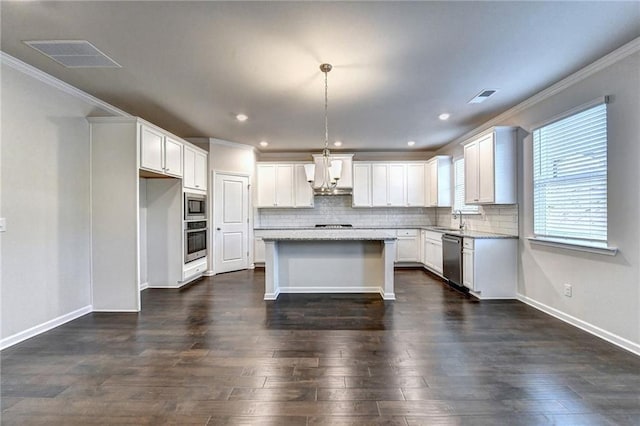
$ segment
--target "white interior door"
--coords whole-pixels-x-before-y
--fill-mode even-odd
[[[215,188],[214,209],[215,213],[214,226],[214,234],[215,272],[220,273],[244,269],[248,269],[248,177],[222,174],[215,174]]]

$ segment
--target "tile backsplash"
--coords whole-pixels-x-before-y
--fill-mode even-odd
[[[255,227],[273,227],[312,226],[316,224],[350,224],[357,226],[393,227],[400,226],[426,226],[435,224],[435,209],[421,208],[352,208],[352,198],[349,194],[339,196],[316,196],[314,200],[315,208],[308,209],[304,208],[296,209],[258,209],[255,218]]]
[[[313,226],[317,224],[333,223],[338,224],[351,224],[355,226],[393,227],[404,226],[457,226],[457,220],[452,219],[451,208],[352,208],[352,197],[348,195],[340,196],[316,196],[314,202],[316,207],[308,209],[257,209],[254,219],[255,228],[268,227],[280,227]],[[481,231],[513,235],[518,235],[518,209],[516,204],[506,206],[486,206],[480,207],[480,215],[465,215],[463,219],[467,225],[467,229]]]
[[[467,229],[476,231],[512,235],[518,235],[518,205],[485,205],[479,207],[479,214],[467,214],[463,215],[463,221]],[[449,226],[457,228],[459,225],[459,220],[453,218],[451,208],[437,208],[437,224],[440,226]]]

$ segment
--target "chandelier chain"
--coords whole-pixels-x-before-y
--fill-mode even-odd
[[[324,106],[325,110],[325,149],[328,148],[328,71],[324,71],[325,81],[325,102]]]

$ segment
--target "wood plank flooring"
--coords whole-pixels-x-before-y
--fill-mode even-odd
[[[640,358],[516,301],[478,302],[449,289],[433,276],[418,270],[396,270],[396,302],[384,302],[376,295],[281,295],[277,302],[263,302],[264,273],[258,270],[231,273],[209,278],[185,290],[144,290],[141,314],[93,313],[1,352],[2,425],[60,424],[301,425],[640,425]]]

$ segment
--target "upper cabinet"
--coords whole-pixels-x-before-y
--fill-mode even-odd
[[[427,162],[421,161],[410,161],[408,162],[354,162],[353,169],[353,207],[423,207],[427,206],[429,182]],[[436,193],[434,204],[438,198]],[[442,199],[446,198],[443,194]]]
[[[159,173],[178,177],[182,177],[182,165],[183,143],[167,136],[163,132],[141,123],[140,128],[140,168]]]
[[[465,204],[517,204],[516,179],[516,127],[495,127],[484,133],[473,138],[464,144],[465,182]]]
[[[452,179],[451,170],[451,157],[442,155],[433,158],[428,161],[426,165],[426,200],[425,205],[428,207],[451,207],[451,183]]]
[[[353,207],[372,207],[372,197],[371,170],[372,166],[371,163],[367,163],[355,162],[353,165],[353,184],[352,203]]]
[[[206,191],[207,187],[207,155],[199,150],[186,146],[184,148],[184,174],[183,187],[196,190]]]
[[[258,163],[256,167],[257,183],[257,190],[256,203],[258,208],[282,208],[313,207],[313,191],[306,179],[304,168],[304,163]]]
[[[406,165],[393,163],[389,164],[383,163],[373,163],[372,168],[372,207],[402,207],[406,206]]]
[[[426,178],[426,165],[422,163],[410,163],[406,165],[406,204],[408,207],[419,206],[425,206],[427,197],[426,189],[427,185]]]

